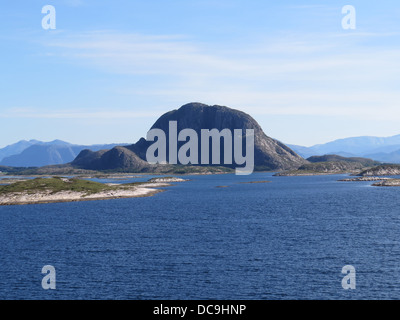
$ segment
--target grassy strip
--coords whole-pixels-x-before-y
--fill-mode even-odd
[[[59,192],[64,191],[79,192],[83,192],[87,194],[91,194],[98,193],[103,191],[116,190],[116,188],[101,183],[73,178],[68,180],[57,177],[51,178],[38,178],[14,183],[10,185],[0,186],[0,195],[11,193],[25,192],[29,194],[33,194],[39,192],[48,192],[53,194]]]

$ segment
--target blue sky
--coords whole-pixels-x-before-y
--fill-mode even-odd
[[[189,102],[226,105],[247,112],[257,120],[268,135],[284,142],[309,146],[344,137],[365,135],[386,136],[400,134],[400,4],[396,1],[287,1],[243,0],[154,0],[142,1],[62,0],[56,1],[16,0],[0,4],[0,67],[0,147],[25,139],[51,140],[58,139],[81,144],[122,142],[127,143],[136,142],[163,113]],[[343,5],[354,5],[357,15],[357,30],[344,30],[341,25]],[[56,8],[56,30],[42,30],[42,7],[49,4]]]

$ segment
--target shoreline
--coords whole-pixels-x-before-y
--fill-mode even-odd
[[[85,198],[54,200],[43,200],[28,202],[24,202],[4,203],[0,203],[0,207],[3,206],[14,206],[25,205],[44,204],[59,203],[80,202],[97,201],[110,200],[119,199],[140,198],[149,197],[153,196],[158,193],[164,192],[166,190],[155,190],[146,194],[142,195],[122,196],[103,197],[95,198]]]
[[[94,193],[90,193],[83,191],[62,190],[54,192],[50,190],[32,191],[28,190],[24,191],[12,192],[5,193],[0,195],[0,206],[28,205],[33,204],[63,203],[68,202],[94,201],[120,199],[150,197],[167,190],[160,189],[172,186],[174,185],[170,183],[185,181],[187,180],[177,179],[170,179],[163,181],[156,180],[147,182],[140,183],[136,185],[125,185],[121,184],[117,188],[109,190],[103,190]]]

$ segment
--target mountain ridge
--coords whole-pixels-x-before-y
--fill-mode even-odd
[[[40,141],[32,139],[33,140],[21,140],[13,144],[8,145],[0,149],[0,161],[9,156],[21,153],[24,150],[30,146],[35,144],[36,143],[40,142]]]
[[[300,146],[298,145],[288,144],[288,146],[301,155],[306,158],[313,156],[320,156],[328,154],[334,154],[346,157],[359,157],[370,158],[376,161],[391,163],[400,163],[400,135],[396,135],[389,137],[380,137],[368,136],[352,137],[331,141],[324,144],[319,144],[309,147]]]
[[[14,144],[20,146],[13,150],[20,150],[23,146],[27,146],[19,153],[5,157],[0,161],[0,165],[4,166],[21,167],[40,167],[50,165],[66,164],[74,160],[81,151],[85,149],[92,149],[93,151],[97,151],[101,149],[110,149],[121,144],[90,145],[92,146],[78,145],[73,144],[60,140],[55,140],[48,142],[44,142],[36,140],[29,140],[35,143],[32,144],[18,143]]]

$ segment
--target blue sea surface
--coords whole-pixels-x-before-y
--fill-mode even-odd
[[[371,187],[372,182],[337,182],[342,176],[273,177],[271,173],[256,173],[250,176],[218,175],[188,177],[191,181],[178,183],[153,197],[34,205],[0,207],[0,299],[279,299],[400,299],[400,188]],[[56,290],[43,290],[41,269],[46,265],[53,265],[56,270]],[[341,270],[347,264],[356,268],[356,290],[343,290]],[[271,183],[239,184],[254,180],[270,180]]]

